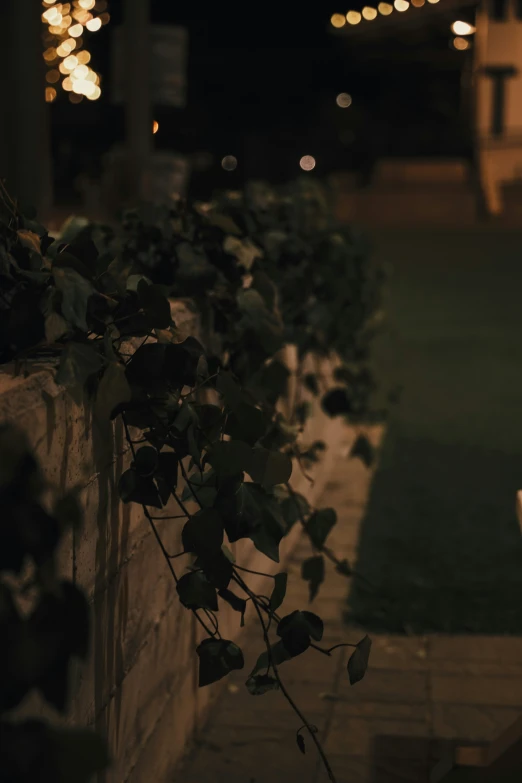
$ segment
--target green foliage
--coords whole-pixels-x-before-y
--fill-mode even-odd
[[[43,508],[42,499],[45,486],[38,466],[30,450],[24,434],[12,426],[1,426],[0,431],[0,502],[2,509],[0,528],[0,715],[0,767],[2,780],[24,783],[52,780],[62,783],[88,783],[94,774],[108,765],[108,757],[104,742],[91,731],[58,729],[38,720],[12,722],[6,714],[19,706],[29,693],[37,690],[49,704],[60,712],[66,713],[69,697],[70,664],[73,659],[85,660],[89,646],[89,611],[85,596],[77,586],[58,577],[56,570],[56,556],[61,537],[68,527],[77,527],[81,519],[81,510],[73,493],[57,500],[52,515]],[[30,610],[22,614],[17,606],[22,595],[30,596]]]
[[[371,394],[376,386],[368,364],[370,343],[379,322],[381,272],[370,265],[363,241],[348,229],[332,224],[319,193],[299,185],[290,192],[275,193],[256,185],[239,196],[226,195],[213,205],[145,206],[127,213],[116,227],[70,222],[63,237],[53,241],[42,227],[20,214],[4,192],[0,205],[0,362],[47,357],[59,359],[57,380],[79,399],[91,396],[99,422],[121,418],[133,459],[117,486],[122,502],[141,504],[173,577],[181,603],[192,612],[208,637],[198,647],[201,686],[215,682],[244,665],[241,649],[220,636],[217,614],[223,602],[235,610],[242,625],[247,611],[257,615],[266,647],[246,683],[251,694],[258,695],[280,688],[286,695],[277,666],[318,646],[324,629],[320,617],[308,611],[295,611],[281,619],[277,613],[286,596],[287,574],[276,574],[270,598],[253,593],[226,545],[247,538],[269,559],[279,563],[279,544],[294,524],[301,524],[317,553],[303,564],[302,573],[313,601],[325,577],[327,559],[343,574],[352,574],[348,563],[338,560],[326,544],[337,519],[334,509],[315,509],[288,484],[294,467],[305,469],[319,460],[326,445],[319,440],[304,448],[300,434],[312,407],[306,400],[297,399],[292,413],[284,417],[278,404],[287,392],[290,375],[279,350],[289,342],[297,346],[301,385],[320,401],[327,414],[361,422],[371,411]],[[0,566],[20,571],[26,546],[38,566],[53,552],[60,533],[55,520],[41,511],[37,533],[18,524],[9,550],[0,550]],[[171,314],[171,298],[191,301],[201,317],[205,347],[193,337],[182,340]],[[184,521],[180,524],[182,551],[171,555],[163,544],[154,513],[173,501]],[[300,371],[308,355],[339,360],[333,390],[318,373]],[[64,682],[42,680],[37,687],[57,705],[63,705]],[[351,660],[350,679],[363,676],[369,651],[362,642]],[[63,587],[59,612],[71,622],[72,603],[81,599]],[[353,454],[370,464],[368,444],[360,438]],[[11,686],[11,700],[18,698],[16,677]],[[76,646],[67,656],[81,650],[79,630]],[[14,622],[7,598],[5,616]],[[305,726],[318,748],[312,725]],[[178,557],[186,570],[178,575]],[[269,638],[275,626],[279,640]],[[136,442],[133,427],[142,432]]]

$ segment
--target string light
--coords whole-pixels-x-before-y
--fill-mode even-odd
[[[238,166],[238,162],[236,157],[232,155],[227,155],[221,160],[221,165],[224,170],[230,172],[235,170]]]
[[[330,21],[331,21],[332,26],[338,29],[342,28],[346,23],[346,19],[345,16],[339,13],[334,13],[336,14],[333,14]]]
[[[411,4],[415,7],[417,7],[419,8],[424,6],[425,4],[425,0],[411,0]]]
[[[312,171],[316,165],[316,161],[314,157],[309,155],[304,155],[300,160],[299,164],[302,170],[307,171]]]
[[[373,20],[378,16],[377,11],[374,7],[365,6],[362,11],[362,15],[364,19],[369,21]]]
[[[43,55],[48,69],[46,79],[48,83],[57,87],[46,87],[46,101],[51,102],[56,99],[61,76],[61,88],[69,94],[69,100],[73,103],[79,103],[85,97],[91,100],[98,100],[101,95],[100,76],[88,65],[91,59],[91,53],[84,48],[84,33],[95,33],[110,21],[106,0],[73,0],[68,3],[62,3],[55,0],[42,0],[45,48]]]
[[[347,93],[340,93],[336,99],[336,104],[341,108],[348,108],[352,104],[352,100],[351,96]]]
[[[451,29],[456,36],[462,36],[471,35],[476,32],[476,28],[468,23],[463,21],[457,21],[452,24]]]
[[[361,13],[360,13],[356,11],[349,11],[346,16],[346,17],[348,24],[355,25],[360,23],[362,18]]]
[[[469,40],[466,39],[461,37],[455,37],[453,41],[453,45],[456,50],[462,51],[466,50],[470,48],[470,44]]]
[[[159,128],[159,124],[157,121],[153,121],[152,133],[155,134],[158,132]]]
[[[381,15],[387,16],[393,13],[393,6],[390,4],[386,2],[381,2],[378,6],[378,10]]]
[[[400,12],[404,12],[407,11],[410,6],[410,3],[406,0],[395,0],[394,5],[395,9]]]

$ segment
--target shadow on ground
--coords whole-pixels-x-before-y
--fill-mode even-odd
[[[404,396],[391,418],[361,529],[357,569],[376,585],[374,593],[355,586],[350,596],[347,618],[371,630],[420,633],[427,631],[522,634],[522,541],[515,513],[515,492],[522,487],[522,234],[454,232],[443,234],[398,234],[379,237],[379,255],[391,261],[395,271],[389,293],[390,336],[379,345],[377,361],[385,382],[404,385]]]

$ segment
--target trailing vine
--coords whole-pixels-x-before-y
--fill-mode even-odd
[[[320,753],[331,780],[335,780],[314,727],[306,721],[283,682],[280,665],[309,650],[331,657],[335,648],[322,648],[323,623],[319,616],[306,609],[281,617],[278,612],[286,593],[287,573],[261,574],[274,583],[268,598],[249,588],[248,570],[236,562],[229,546],[246,537],[270,560],[279,563],[279,543],[296,523],[301,525],[316,552],[301,567],[313,602],[326,575],[325,557],[341,574],[354,575],[349,562],[337,558],[326,542],[337,520],[334,508],[315,509],[289,485],[294,463],[306,472],[326,447],[322,442],[302,444],[302,432],[311,406],[301,399],[295,399],[292,414],[283,415],[280,403],[286,397],[290,373],[281,354],[286,344],[297,346],[300,379],[329,415],[344,415],[356,424],[370,417],[374,380],[366,365],[370,343],[377,325],[381,275],[370,266],[359,239],[330,223],[317,195],[301,191],[281,196],[257,187],[242,195],[227,194],[214,205],[144,206],[125,215],[118,227],[71,221],[54,240],[30,213],[23,215],[2,187],[0,208],[0,362],[58,360],[57,381],[75,394],[86,388],[92,397],[95,414],[104,419],[121,417],[132,462],[118,481],[121,501],[140,505],[160,548],[182,604],[193,613],[206,636],[197,647],[200,686],[208,685],[245,666],[242,651],[233,641],[221,637],[217,615],[221,601],[237,611],[241,625],[248,609],[259,622],[265,647],[245,684],[254,696],[279,688],[297,714],[301,727],[296,734],[298,747],[305,752],[304,730]],[[171,299],[189,301],[201,318],[201,340],[182,334],[172,317]],[[366,672],[371,642],[366,636],[355,647],[347,668],[350,681],[355,684]],[[308,356],[337,357],[333,390],[319,372],[302,371]],[[180,551],[169,552],[158,529],[166,520],[180,528]],[[352,453],[370,463],[374,454],[362,431]]]

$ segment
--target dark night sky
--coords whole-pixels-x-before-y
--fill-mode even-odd
[[[371,41],[333,36],[329,22],[331,14],[366,4],[361,0],[336,0],[310,4],[269,0],[256,4],[228,0],[224,3],[202,1],[152,0],[152,23],[185,25],[189,31],[188,103],[185,110],[157,109],[160,131],[155,139],[155,145],[189,154],[208,149],[219,161],[224,154],[233,154],[246,163],[234,177],[265,175],[275,179],[292,177],[300,155],[313,154],[318,158],[318,174],[356,165],[375,148],[381,154],[447,154],[446,145],[455,145],[456,134],[450,126],[455,120],[459,103],[459,73],[462,55],[448,51],[448,20],[432,22],[423,29]],[[76,135],[85,135],[85,154],[99,160],[100,153],[123,138],[123,111],[111,105],[110,78],[106,78],[104,96],[93,113],[93,106],[56,106],[62,133],[71,133],[71,122],[82,122],[82,130],[76,125]],[[122,0],[108,0],[112,23],[90,39],[94,67],[109,75],[112,32],[121,21]],[[335,107],[335,96],[344,90],[353,96],[353,104],[346,112]]]

